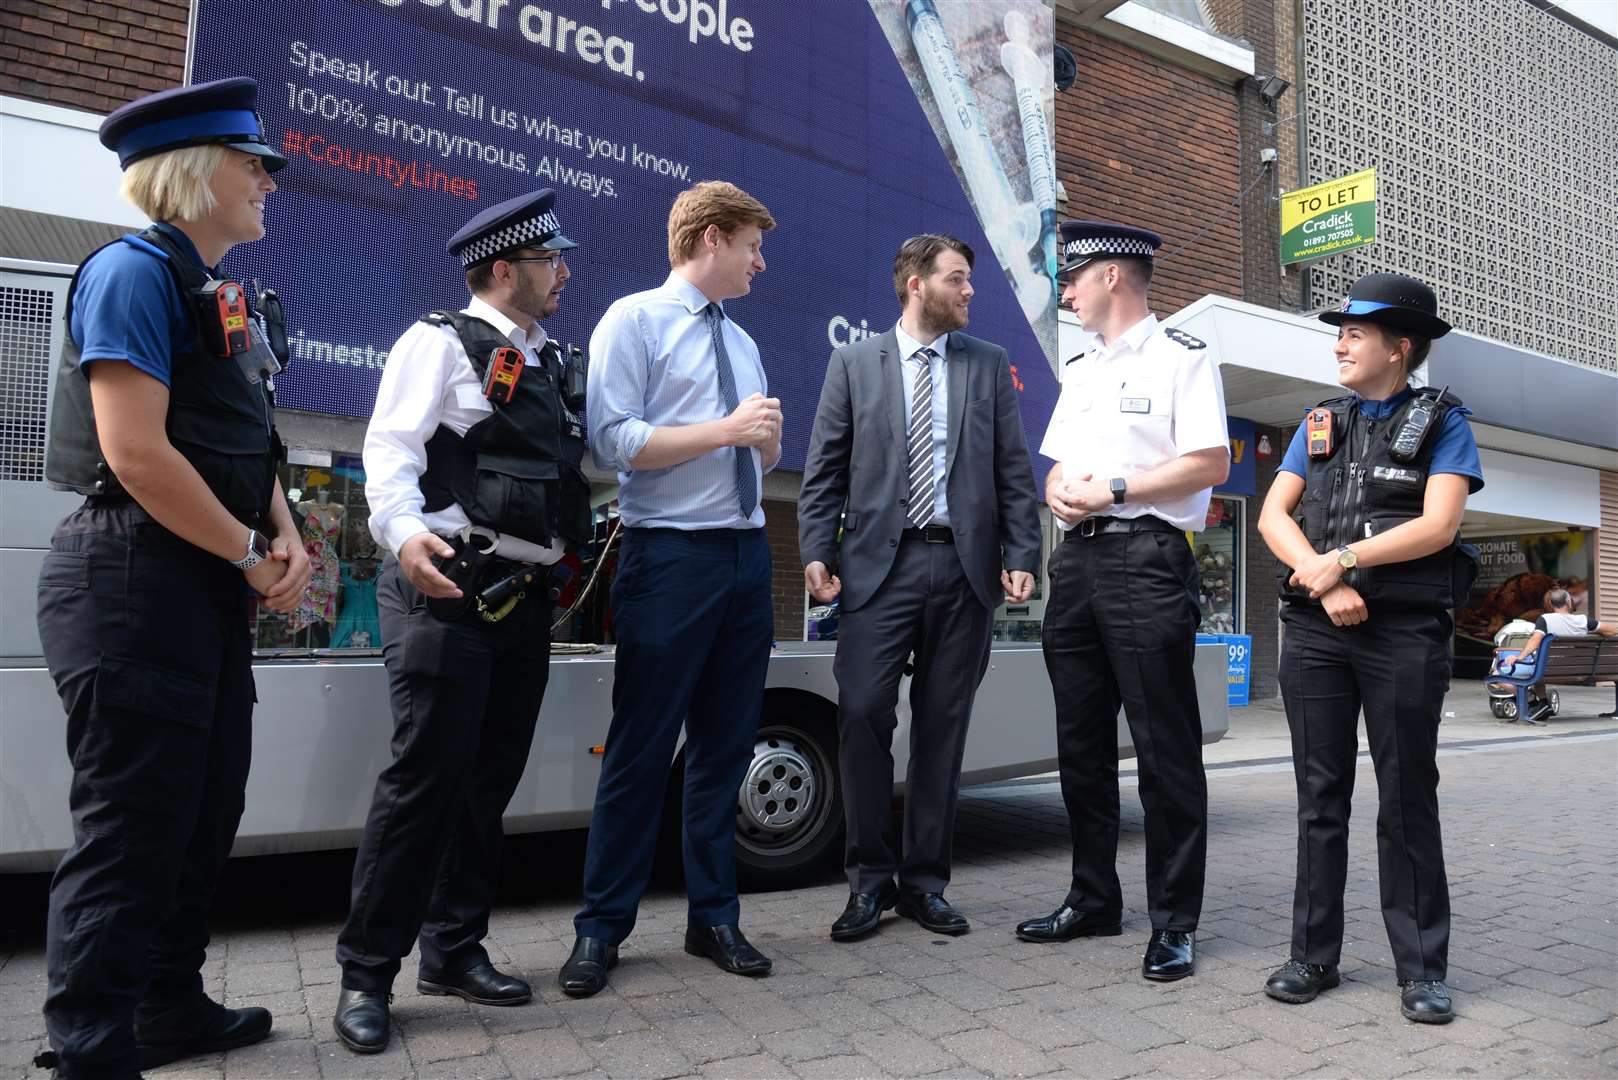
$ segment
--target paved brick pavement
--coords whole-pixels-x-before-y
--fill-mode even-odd
[[[490,944],[498,962],[529,974],[541,995],[531,1007],[493,1010],[420,995],[401,977],[395,1007],[398,1035],[386,1054],[358,1058],[337,1045],[330,1025],[337,975],[332,953],[336,917],[260,914],[247,921],[227,910],[206,971],[208,989],[232,1005],[263,1004],[276,1013],[275,1036],[258,1046],[179,1064],[151,1075],[163,1078],[314,1077],[974,1077],[978,1076],[1203,1077],[1618,1076],[1618,735],[1576,735],[1444,750],[1442,800],[1455,915],[1451,972],[1459,1018],[1446,1028],[1412,1025],[1398,1018],[1390,956],[1377,909],[1371,768],[1362,762],[1359,827],[1353,832],[1343,986],[1306,1007],[1286,1007],[1261,996],[1262,979],[1286,955],[1293,861],[1294,799],[1288,766],[1219,767],[1209,772],[1212,823],[1199,975],[1176,984],[1148,985],[1136,973],[1144,936],[1141,816],[1132,790],[1126,790],[1120,869],[1130,907],[1124,936],[1047,947],[1018,942],[1008,929],[1018,919],[1047,911],[1064,893],[1068,853],[1064,814],[1054,783],[1036,781],[971,790],[962,800],[953,901],[975,921],[970,936],[943,940],[891,916],[867,942],[835,946],[825,935],[846,894],[839,883],[744,897],[744,926],[777,963],[771,979],[739,980],[681,952],[683,901],[667,889],[651,897],[607,993],[580,1003],[561,997],[552,979],[570,944],[577,849],[554,839],[520,846],[524,860],[552,849],[568,881],[546,882],[543,867],[528,867],[518,896],[495,913]],[[41,1047],[42,950],[31,942],[0,959],[0,1075],[39,1076],[25,1064]],[[320,889],[342,890],[329,855],[316,877]],[[277,864],[290,872],[313,863],[290,859]]]

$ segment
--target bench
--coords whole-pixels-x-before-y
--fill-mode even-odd
[[[1615,706],[1613,711],[1599,714],[1601,718],[1618,718],[1618,639],[1586,636],[1566,637],[1546,635],[1532,657],[1533,671],[1514,675],[1490,674],[1488,682],[1511,685],[1515,690],[1517,716],[1530,723],[1544,723],[1530,716],[1527,703],[1528,689],[1537,684],[1593,686],[1605,682],[1615,682]],[[1501,664],[1515,659],[1515,654],[1503,651],[1500,655]]]

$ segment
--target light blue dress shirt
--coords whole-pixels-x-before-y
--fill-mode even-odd
[[[918,369],[914,354],[923,347],[931,348],[935,354],[929,361],[932,377],[932,430],[934,489],[934,515],[931,524],[946,526],[950,525],[946,486],[946,466],[948,433],[947,360],[947,334],[940,336],[929,344],[917,343],[896,323],[895,332],[898,343],[906,407],[904,415],[909,416]]]
[[[762,462],[758,449],[749,447],[760,482],[759,500],[751,516],[744,518],[738,506],[733,447],[724,447],[665,469],[634,469],[631,464],[658,427],[686,426],[729,416],[720,391],[710,330],[703,312],[709,302],[702,292],[676,272],[660,287],[621,298],[610,306],[591,336],[586,407],[591,452],[598,466],[618,472],[620,514],[627,527],[663,527],[687,530],[763,527]],[[740,401],[755,393],[769,394],[757,347],[749,335],[727,316],[721,326]]]

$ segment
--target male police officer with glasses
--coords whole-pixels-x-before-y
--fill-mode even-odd
[[[459,312],[433,312],[408,330],[389,354],[364,448],[371,533],[389,553],[379,581],[378,600],[395,725],[393,760],[378,779],[353,876],[352,907],[336,946],[343,984],[333,1026],[347,1047],[361,1053],[381,1052],[389,1039],[388,993],[401,962],[420,935],[419,991],[489,1005],[519,1005],[531,1000],[529,983],[495,969],[482,945],[497,879],[502,816],[526,764],[548,674],[551,609],[547,566],[592,536],[588,484],[579,466],[585,449],[581,393],[568,393],[569,372],[538,320],[554,314],[569,273],[563,254],[576,246],[560,229],[549,189],[492,206],[456,233],[446,246],[463,267],[473,299]]]

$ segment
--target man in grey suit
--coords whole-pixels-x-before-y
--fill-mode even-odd
[[[889,907],[937,933],[965,934],[970,924],[945,901],[961,763],[973,697],[987,667],[994,609],[1002,599],[1020,603],[1030,596],[1040,549],[1040,531],[1029,456],[1007,353],[1003,348],[959,332],[968,322],[973,252],[963,241],[938,234],[907,239],[895,259],[894,284],[903,313],[894,329],[832,352],[815,420],[799,500],[800,545],[807,590],[821,604],[842,596],[835,673],[839,686],[840,773],[847,826],[846,866],[852,896],[830,935],[844,941],[869,934]],[[896,856],[889,832],[893,777],[892,740],[900,679],[913,654],[911,740],[902,852]]]

